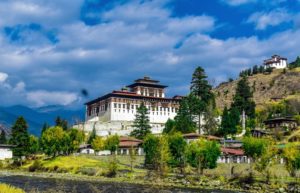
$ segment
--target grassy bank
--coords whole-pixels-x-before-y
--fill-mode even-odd
[[[117,175],[113,178],[107,176],[109,169],[111,160],[110,156],[103,156],[83,155],[75,156],[71,156],[58,157],[51,159],[46,159],[42,158],[38,161],[30,160],[20,167],[12,167],[7,165],[3,165],[0,175],[15,175],[34,176],[48,178],[58,178],[85,181],[100,181],[111,182],[130,183],[148,185],[156,184],[158,186],[189,187],[211,189],[216,189],[247,190],[250,192],[264,192],[267,190],[271,190],[274,192],[281,188],[288,189],[290,182],[296,182],[296,179],[289,177],[283,165],[276,165],[271,168],[271,180],[269,184],[265,184],[265,176],[258,172],[255,172],[255,181],[251,183],[247,182],[249,174],[249,164],[218,164],[217,169],[205,170],[203,175],[199,177],[196,173],[195,169],[190,167],[185,168],[185,176],[177,169],[170,169],[167,175],[163,177],[159,176],[156,172],[147,170],[143,167],[144,157],[138,155],[133,162],[133,172],[131,172],[131,160],[129,156],[117,156]],[[39,162],[34,171],[30,170],[37,162]]]

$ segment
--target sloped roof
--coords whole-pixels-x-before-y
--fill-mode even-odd
[[[221,148],[221,152],[224,154],[237,155],[244,155],[244,151],[242,149],[238,149],[226,148]]]

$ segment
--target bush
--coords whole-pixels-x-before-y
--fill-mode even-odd
[[[26,192],[21,189],[17,188],[16,188],[12,186],[5,184],[0,184],[0,193],[24,193]]]
[[[29,172],[34,172],[41,169],[42,167],[41,161],[39,160],[35,160],[33,163],[28,169]]]
[[[108,177],[115,177],[117,173],[118,166],[116,158],[115,157],[111,159],[108,165],[108,171],[106,175]]]
[[[92,168],[80,168],[77,172],[83,175],[94,176],[96,176],[98,171],[96,170],[98,169]]]

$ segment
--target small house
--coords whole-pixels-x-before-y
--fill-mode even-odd
[[[13,158],[13,152],[12,150],[13,146],[11,145],[4,144],[0,144],[0,160],[11,159]]]
[[[249,160],[247,156],[245,156],[243,149],[237,149],[222,147],[221,150],[221,155],[218,160],[218,163],[250,163],[250,158]]]
[[[184,139],[188,142],[186,143],[189,143],[198,139],[201,138],[207,139],[207,140],[220,142],[223,139],[215,136],[209,135],[203,135],[195,133],[186,133],[188,134],[183,134]]]
[[[79,152],[82,154],[95,154],[95,152],[91,145],[92,144],[83,144],[79,146]]]
[[[278,131],[278,129],[282,131],[288,131],[296,129],[298,125],[296,120],[290,117],[275,117],[277,118],[272,118],[265,121],[264,122],[266,129],[272,130],[277,129]]]
[[[121,155],[128,155],[130,154],[130,150],[134,150],[136,155],[143,155],[144,153],[142,146],[143,141],[135,138],[126,136],[121,136],[119,140],[120,141],[119,143],[118,154]]]

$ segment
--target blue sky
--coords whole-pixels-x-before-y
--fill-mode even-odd
[[[183,95],[188,92],[192,71],[199,65],[206,69],[210,82],[215,85],[231,77],[236,77],[241,70],[257,64],[261,64],[263,60],[274,54],[282,55],[292,62],[300,53],[300,0],[212,0],[206,1],[192,0],[39,0],[1,0],[0,6],[0,106],[20,104],[36,107],[55,104],[68,105],[80,108],[85,101],[122,87],[130,83],[135,79],[147,75],[160,80],[165,84],[169,85],[168,92],[169,97],[178,94]],[[79,93],[84,87],[89,93],[89,98],[83,98]]]

